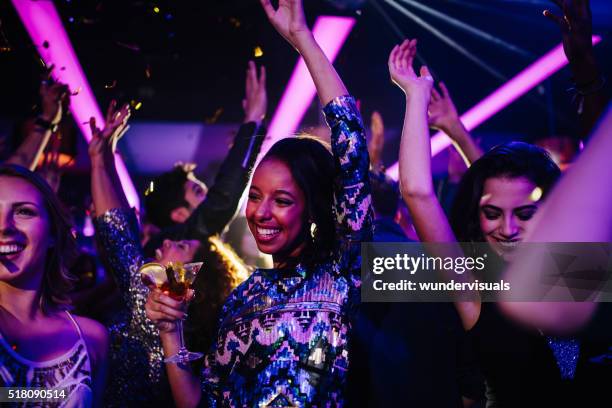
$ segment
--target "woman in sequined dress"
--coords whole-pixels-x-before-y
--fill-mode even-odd
[[[223,308],[216,344],[205,358],[205,367],[199,377],[183,366],[166,364],[177,406],[250,406],[338,407],[344,405],[346,377],[350,359],[348,352],[349,319],[359,299],[360,271],[360,243],[371,239],[371,214],[368,172],[369,162],[363,124],[353,98],[348,96],[344,85],[314,39],[306,24],[300,0],[281,0],[275,10],[268,0],[262,0],[262,5],[273,26],[303,56],[313,78],[332,134],[331,154],[321,143],[310,138],[289,138],[276,143],[262,160],[255,172],[250,190],[246,214],[249,226],[260,250],[272,255],[275,268],[266,270],[258,269],[230,295]],[[157,292],[152,292],[147,303],[147,314],[159,327],[165,355],[174,354],[179,347],[174,321],[182,316],[181,304]]]
[[[400,177],[403,197],[411,212],[419,238],[424,242],[485,242],[502,260],[502,265],[515,259],[517,245],[528,237],[534,227],[534,216],[560,175],[560,170],[543,149],[521,142],[511,142],[495,147],[473,163],[461,180],[449,221],[436,197],[431,180],[430,140],[427,123],[428,108],[434,80],[425,66],[418,76],[412,66],[416,50],[416,41],[407,40],[392,51],[389,60],[389,67],[392,79],[406,93],[406,114],[400,149]],[[605,351],[600,343],[588,335],[562,338],[545,335],[537,329],[519,325],[501,313],[496,303],[457,302],[456,307],[473,346],[474,363],[480,368],[485,379],[487,407],[566,407],[583,406],[584,401],[593,400],[605,389],[602,382],[607,380],[601,365],[592,360]]]
[[[103,326],[92,320],[72,315],[68,310],[68,293],[71,287],[71,277],[68,273],[68,267],[76,252],[76,244],[71,229],[71,224],[58,199],[47,184],[39,176],[20,166],[1,166],[0,171],[0,387],[37,387],[49,390],[53,388],[64,390],[63,399],[39,404],[39,406],[58,406],[57,401],[68,407],[87,407],[100,405],[106,377],[106,362],[108,350],[108,333]]]

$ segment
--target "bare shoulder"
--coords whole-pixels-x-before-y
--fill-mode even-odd
[[[94,362],[104,360],[108,354],[109,340],[109,336],[108,331],[105,326],[95,320],[80,316],[74,316],[82,332],[90,354]]]

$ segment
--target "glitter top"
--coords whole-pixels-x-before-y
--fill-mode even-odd
[[[202,378],[203,399],[212,407],[275,406],[316,407],[343,406],[344,392],[349,361],[348,346],[349,316],[359,300],[360,272],[360,242],[372,239],[372,216],[368,174],[369,160],[362,120],[352,97],[344,96],[335,99],[323,109],[332,133],[332,150],[336,166],[336,176],[334,186],[334,211],[336,222],[337,246],[332,257],[323,263],[307,268],[301,265],[291,269],[258,269],[230,295],[223,308],[216,344],[206,357]]]
[[[109,377],[105,393],[105,406],[139,406],[148,402],[168,400],[170,392],[164,377],[165,371],[162,361],[163,354],[157,328],[146,318],[145,305],[149,289],[142,283],[138,268],[146,262],[139,240],[137,220],[133,210],[121,209],[112,209],[94,220],[96,227],[96,238],[100,245],[101,257],[112,272],[120,292],[122,300],[121,310],[113,318],[108,327],[110,336],[109,367]]]
[[[547,337],[547,342],[552,351],[560,371],[561,377],[563,379],[573,379],[575,375],[577,365],[580,352],[580,341],[572,338],[566,339],[555,337]]]

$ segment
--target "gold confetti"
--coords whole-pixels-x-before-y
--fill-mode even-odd
[[[234,17],[231,17],[229,20],[229,21],[235,28],[239,28],[241,25],[241,21]]]
[[[153,8],[154,13],[156,13],[156,14],[160,12],[160,8],[156,6],[154,7]]]
[[[535,202],[539,201],[542,197],[543,195],[543,190],[539,187],[535,187],[533,191],[532,191],[530,195],[530,199]]]
[[[208,118],[205,119],[205,123],[208,124],[212,124],[216,123],[223,112],[225,110],[221,107],[220,106],[214,113],[212,117]]]
[[[138,102],[134,107],[135,110],[139,110],[142,106],[142,102]]]
[[[259,58],[263,56],[263,51],[261,47],[260,46],[256,46],[254,49],[254,56],[255,58]]]
[[[154,182],[152,181],[150,181],[149,187],[145,190],[144,195],[147,196],[152,193],[154,192]]]

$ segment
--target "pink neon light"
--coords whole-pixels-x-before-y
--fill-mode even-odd
[[[59,16],[52,1],[12,0],[14,6],[38,50],[43,61],[48,65],[55,64],[56,68],[52,73],[57,80],[67,84],[72,91],[80,90],[78,95],[72,96],[70,108],[76,122],[87,141],[91,140],[91,135],[88,123],[90,117],[94,117],[99,125],[104,123],[104,117],[101,112],[83,71]],[[117,169],[121,183],[129,203],[133,207],[139,208],[139,198],[121,157],[117,154],[116,161]],[[41,45],[46,41],[50,44],[46,49]]]
[[[538,60],[461,116],[464,125],[469,132],[503,109],[544,80],[569,63],[560,44]],[[438,132],[433,136],[431,141],[432,157],[451,145],[450,138],[442,132]],[[387,175],[396,180],[398,179],[399,165],[396,163],[388,168]],[[594,45],[598,44],[601,40],[601,36],[593,36],[592,40]]]
[[[275,142],[294,133],[298,127],[316,92],[315,86],[302,57],[300,57],[275,113],[270,123],[267,138],[262,147],[260,157],[262,157]],[[313,35],[329,60],[333,62],[355,23],[355,19],[348,17],[319,16],[313,28]]]

